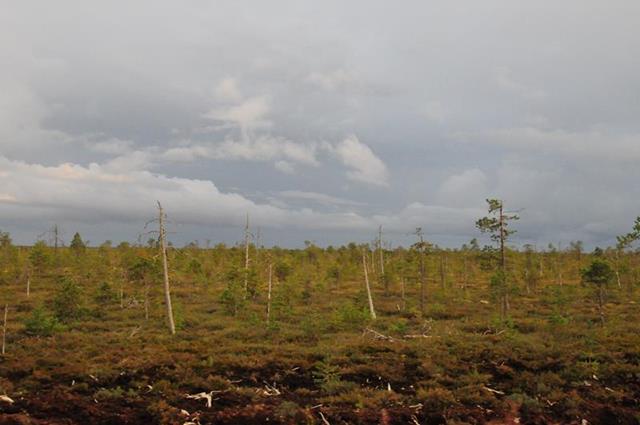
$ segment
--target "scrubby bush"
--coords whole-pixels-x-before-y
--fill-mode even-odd
[[[362,327],[369,319],[369,313],[365,307],[361,307],[352,302],[346,302],[339,306],[332,314],[331,322],[334,327],[346,329],[350,329]]]
[[[101,388],[94,393],[94,399],[101,401],[119,399],[124,396],[125,392],[120,386],[113,388]]]
[[[177,300],[173,302],[172,308],[173,306],[173,311],[174,323],[176,330],[184,330],[187,326],[187,321],[185,318],[185,311],[182,303]]]
[[[105,281],[98,288],[94,297],[94,301],[100,306],[105,306],[110,304],[116,301],[117,295],[115,291],[114,291],[109,283]]]
[[[36,274],[42,274],[47,265],[50,263],[50,257],[48,248],[44,241],[39,241],[34,244],[29,253],[29,260]]]
[[[388,328],[390,332],[401,335],[406,334],[408,331],[408,323],[405,318],[404,320],[399,320],[394,322],[390,324]]]
[[[331,283],[332,286],[337,287],[338,287],[342,276],[341,268],[336,265],[332,265],[327,269],[325,277],[327,281]]]
[[[419,388],[416,393],[416,397],[423,405],[423,409],[427,412],[443,413],[447,409],[456,405],[457,403],[455,396],[451,391],[445,388],[438,387],[436,388]]]
[[[198,260],[196,258],[192,258],[187,265],[187,272],[196,275],[200,275],[204,272],[203,271],[202,263]]]
[[[43,307],[38,307],[33,310],[31,314],[24,322],[25,328],[25,332],[30,335],[37,336],[50,336],[57,332],[61,331],[65,328],[57,319],[56,317],[46,312]]]
[[[292,273],[292,267],[289,263],[284,261],[277,262],[274,268],[274,273],[279,282],[283,282],[287,280],[288,276]]]
[[[290,401],[284,401],[276,408],[276,416],[285,422],[288,422],[298,418],[301,416],[301,409],[299,405],[294,402]]]
[[[605,288],[613,279],[615,274],[612,268],[606,261],[596,258],[591,263],[588,268],[582,270],[581,273],[583,282],[594,285],[596,288],[596,297],[598,305],[599,316],[601,324],[604,324],[604,300]]]
[[[238,268],[234,267],[227,271],[225,275],[226,287],[220,296],[220,300],[226,312],[231,315],[237,315],[239,310],[244,306],[245,296],[243,285],[243,273]]]
[[[78,257],[85,253],[86,249],[86,245],[85,243],[78,232],[77,231],[74,235],[70,245],[70,248],[76,257]]]
[[[323,361],[316,363],[314,372],[313,373],[314,381],[325,395],[336,395],[351,390],[357,386],[354,382],[344,381],[341,378],[340,368],[327,361]]]
[[[53,301],[53,307],[55,316],[61,323],[69,323],[80,318],[83,313],[81,291],[79,287],[70,278],[63,278]]]

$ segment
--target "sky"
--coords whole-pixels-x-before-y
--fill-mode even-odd
[[[486,198],[502,198],[507,210],[520,214],[512,244],[566,245],[580,239],[589,247],[611,244],[617,235],[628,232],[640,208],[640,3],[634,0],[498,1],[219,1],[0,1],[0,230],[9,231],[16,243],[30,244],[58,223],[68,244],[76,230],[93,244],[144,238],[145,223],[156,215],[159,200],[169,216],[170,237],[177,245],[193,240],[232,244],[241,240],[246,214],[266,245],[301,247],[306,239],[323,246],[374,240],[380,225],[390,247],[410,243],[418,226],[430,241],[452,248],[480,235],[473,223],[486,213]]]

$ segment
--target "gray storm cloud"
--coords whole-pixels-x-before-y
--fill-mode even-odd
[[[444,2],[406,2],[400,6],[381,1],[188,2],[102,2],[62,1],[56,2],[5,2],[0,20],[0,226],[20,242],[31,242],[53,222],[83,229],[92,240],[136,238],[130,232],[154,214],[155,199],[163,201],[172,216],[192,229],[173,236],[184,240],[207,231],[212,239],[229,239],[248,212],[255,224],[273,229],[272,243],[295,244],[321,232],[335,236],[333,243],[368,239],[381,224],[400,242],[418,225],[439,244],[454,245],[477,235],[473,225],[487,197],[500,197],[521,213],[516,243],[565,242],[580,238],[589,245],[608,244],[640,214],[640,117],[639,3],[634,1]]]

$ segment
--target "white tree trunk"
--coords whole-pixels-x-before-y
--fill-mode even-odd
[[[2,344],[2,355],[5,355],[6,351],[6,336],[7,324],[8,308],[8,304],[5,304],[4,313],[3,327]]]
[[[363,251],[363,267],[365,279],[365,283],[366,287],[371,318],[375,320],[376,319],[376,315],[373,302],[372,297],[369,281],[366,260],[366,254],[364,250]]]
[[[124,307],[124,277],[122,277],[120,283],[119,293],[120,307],[122,310]]]
[[[272,293],[272,264],[269,264],[268,273],[268,284],[267,305],[267,324],[271,323],[270,322],[271,305]]]
[[[463,254],[463,272],[462,285],[462,289],[466,290],[467,289],[468,281],[468,262],[467,253]]]
[[[370,271],[372,275],[375,275],[376,272],[375,257],[373,249],[370,254],[371,255],[370,260]]]
[[[379,236],[378,241],[380,269],[381,270],[381,274],[383,277],[385,273],[384,264],[384,255],[383,251],[382,234],[382,225],[380,225],[379,228]]]
[[[248,295],[248,284],[249,262],[249,216],[247,213],[244,234],[245,261],[244,268],[245,271],[244,276],[244,283],[245,299]]]
[[[160,246],[163,263],[164,285],[166,312],[170,331],[173,336],[176,332],[171,300],[169,280],[167,258],[167,250],[166,237],[164,223],[164,213],[160,203],[158,200],[159,216]]]
[[[144,290],[144,304],[145,316],[145,320],[146,322],[149,318],[149,285],[145,277]]]
[[[402,307],[403,312],[406,308],[406,304],[405,285],[405,277],[402,277],[401,280],[401,291]]]

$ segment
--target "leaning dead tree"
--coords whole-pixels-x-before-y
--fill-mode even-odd
[[[362,253],[363,267],[365,280],[365,284],[367,293],[370,312],[372,319],[376,320],[376,315],[373,302],[368,275],[366,259],[366,252],[363,247]]]
[[[166,311],[169,328],[172,335],[176,333],[171,300],[169,278],[168,271],[167,254],[166,231],[164,221],[166,217],[160,202],[157,201],[159,212],[159,231],[160,247],[163,264],[164,284],[164,288]]]

